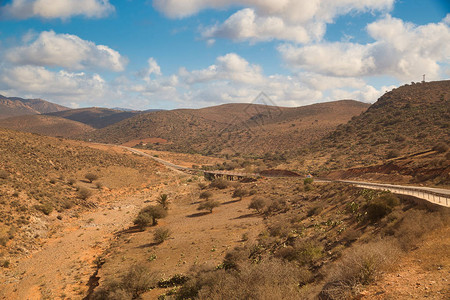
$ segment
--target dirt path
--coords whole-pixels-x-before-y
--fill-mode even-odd
[[[87,283],[93,272],[94,260],[110,243],[114,233],[118,231],[129,227],[138,210],[145,205],[144,201],[149,195],[142,193],[137,196],[122,197],[111,203],[102,205],[94,211],[83,214],[80,218],[64,226],[63,230],[47,241],[43,248],[26,259],[18,262],[16,267],[10,269],[0,274],[0,299],[81,299],[88,289]],[[154,187],[152,192],[158,192],[159,187]]]

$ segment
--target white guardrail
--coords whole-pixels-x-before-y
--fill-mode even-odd
[[[328,182],[338,182],[350,184],[364,188],[381,190],[385,190],[397,194],[407,195],[422,199],[435,204],[446,207],[450,207],[450,190],[424,187],[404,186],[388,184],[372,183],[356,181],[340,180],[335,180],[316,178],[317,181]],[[121,146],[121,147],[137,154],[146,156],[167,166],[182,171],[197,171],[201,172],[222,174],[226,175],[231,173],[216,171],[208,171],[193,169],[176,165],[138,150],[128,147]],[[250,175],[259,175],[257,174],[240,174],[241,176]]]
[[[338,180],[334,180],[320,179],[320,181],[340,182],[354,185],[358,187],[366,188],[370,189],[385,190],[397,194],[407,195],[426,200],[427,201],[441,206],[450,207],[450,190],[444,189],[433,188],[423,187],[403,186],[387,184],[371,183],[354,181]]]

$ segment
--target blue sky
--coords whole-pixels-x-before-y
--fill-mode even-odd
[[[0,95],[40,98],[71,107],[99,106],[141,109],[160,108],[201,107],[234,102],[251,102],[263,90],[274,102],[282,106],[297,106],[349,98],[372,103],[386,91],[402,84],[422,80],[422,74],[426,74],[428,80],[442,80],[450,77],[450,1],[444,0],[306,0],[195,0],[155,0],[151,1],[123,0],[12,0],[0,2]]]

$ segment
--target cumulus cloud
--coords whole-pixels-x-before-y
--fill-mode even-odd
[[[205,38],[209,39],[218,37],[231,39],[237,41],[248,40],[252,42],[267,41],[275,39],[292,41],[300,43],[304,43],[314,40],[319,40],[324,36],[326,24],[333,22],[337,16],[353,12],[382,11],[388,11],[392,9],[394,0],[310,0],[306,1],[292,0],[269,1],[265,0],[234,0],[230,1],[218,0],[198,0],[194,1],[174,0],[153,0],[154,7],[169,17],[180,18],[195,14],[204,9],[218,9],[233,6],[245,8],[236,12],[223,23],[207,27],[202,34]]]
[[[26,0],[13,0],[11,3],[1,7],[1,13],[4,17],[21,19],[25,19],[33,17],[38,17],[48,19],[60,18],[65,19],[75,16],[80,15],[91,18],[98,18],[106,16],[115,10],[113,5],[109,4],[109,0]]]
[[[59,103],[72,105],[73,101],[80,102],[87,102],[102,98],[109,89],[104,79],[97,74],[89,75],[83,72],[74,73],[61,70],[57,72],[50,71],[43,67],[33,66],[18,66],[0,70],[0,88],[12,95],[33,95],[37,97],[44,97],[48,99],[59,99]]]
[[[320,43],[301,47],[290,45],[281,45],[278,49],[286,63],[292,67],[332,76],[364,76],[391,75],[403,80],[417,77],[425,73],[431,79],[439,79],[440,64],[448,65],[450,61],[450,26],[444,22],[433,23],[417,26],[389,16],[368,25],[366,30],[375,42],[363,45],[352,43]]]
[[[294,25],[287,24],[281,17],[258,17],[253,9],[248,8],[239,11],[226,20],[223,24],[210,27],[205,30],[202,34],[204,38],[226,38],[238,41],[243,41],[248,40],[252,42],[269,41],[274,39],[289,40],[295,41],[301,43],[309,42],[310,37],[309,33],[304,26]],[[318,36],[323,36],[323,28],[318,28],[316,31]]]
[[[230,53],[216,58],[216,63],[204,69],[198,70],[188,71],[184,68],[181,68],[179,72],[180,77],[187,83],[192,84],[206,82],[216,80],[227,80],[247,84],[252,84],[261,83],[263,79],[262,70],[260,66],[251,64],[245,59],[234,53]]]
[[[25,45],[11,49],[6,52],[6,59],[15,64],[22,65],[49,66],[58,66],[73,70],[92,69],[104,69],[118,72],[124,70],[128,61],[116,51],[104,45],[97,45],[92,42],[84,40],[75,35],[65,34],[57,34],[52,31],[43,32],[34,40],[30,41]]]

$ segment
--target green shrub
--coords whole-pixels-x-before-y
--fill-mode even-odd
[[[391,193],[385,193],[375,199],[367,205],[367,217],[370,222],[375,222],[381,219],[390,213],[394,207],[400,204],[398,197]]]
[[[158,205],[154,206],[154,205],[144,207],[140,212],[134,221],[134,224],[143,229],[148,226],[153,225],[153,226],[157,225],[157,220],[161,218],[165,218],[167,215],[167,210],[162,207],[163,206]]]
[[[313,178],[309,177],[307,178],[305,178],[304,181],[304,185],[312,184],[314,182]]]
[[[160,227],[155,230],[153,237],[154,238],[154,242],[159,244],[170,238],[171,234],[171,233],[170,229],[164,227]]]
[[[391,212],[392,210],[386,203],[379,201],[375,201],[367,205],[367,217],[369,221],[374,222],[375,222],[381,219]]]
[[[221,205],[220,204],[218,201],[211,200],[207,200],[203,202],[198,206],[197,210],[206,210],[212,213],[213,209]]]

